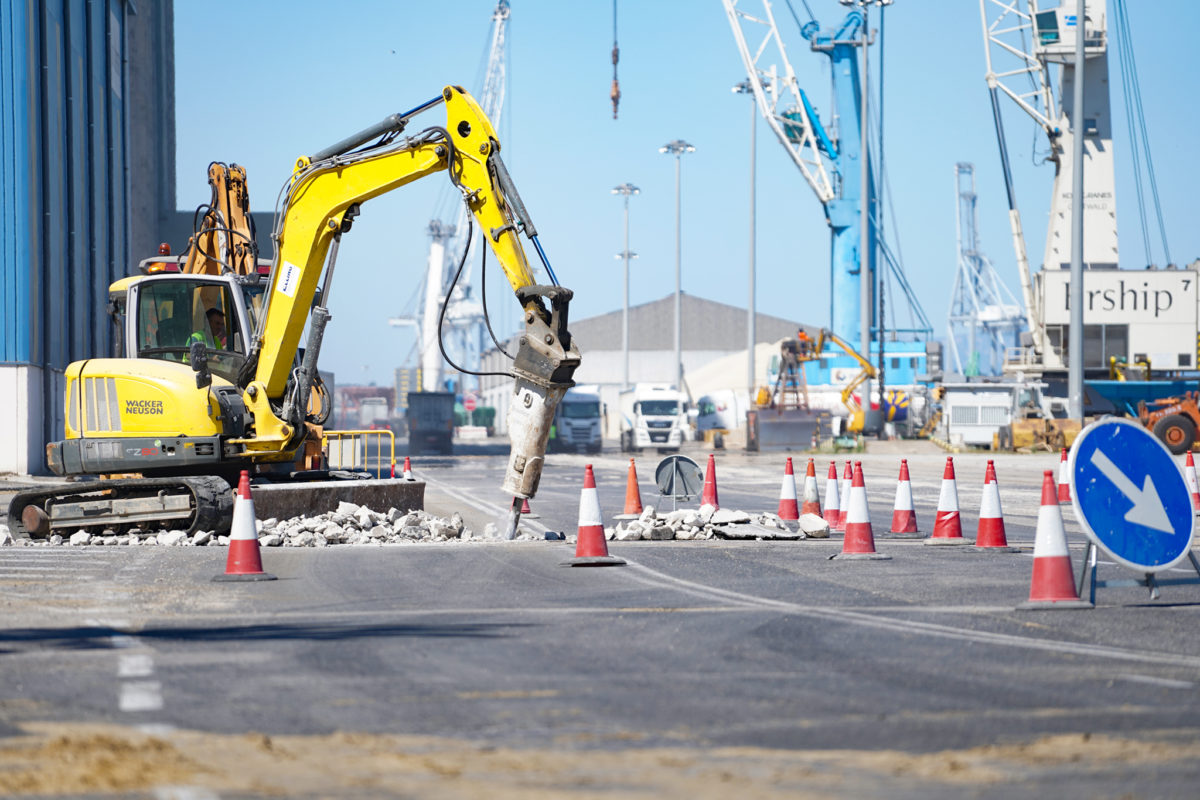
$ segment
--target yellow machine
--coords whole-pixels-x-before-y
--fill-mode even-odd
[[[447,172],[488,241],[524,311],[525,331],[511,369],[514,385],[508,420],[512,449],[502,487],[514,500],[510,529],[515,527],[522,499],[536,494],[553,413],[581,360],[567,328],[571,290],[560,287],[537,239],[537,232],[502,161],[496,132],[476,102],[461,87],[448,86],[436,97],[295,163],[273,231],[277,254],[270,264],[257,262],[246,212],[244,171],[215,164],[209,170],[215,198],[185,257],[161,257],[143,262],[143,274],[118,280],[109,289],[109,309],[119,332],[118,357],[74,362],[66,369],[66,439],[47,445],[47,461],[54,474],[72,476],[140,473],[143,478],[80,483],[18,494],[10,507],[9,525],[18,534],[157,523],[192,531],[228,528],[231,497],[228,482],[241,470],[289,470],[313,420],[310,406],[339,242],[366,201],[437,172]],[[517,234],[524,234],[534,245],[554,285],[537,285]],[[444,104],[447,120],[413,135],[401,135],[413,117]],[[306,348],[299,348],[307,324]]]
[[[864,382],[877,376],[877,370],[871,363],[844,340],[828,329],[821,328],[816,336],[814,345],[812,335],[804,330],[800,331],[795,341],[789,340],[785,341],[783,360],[785,364],[790,360],[801,366],[798,371],[803,377],[802,363],[822,358],[827,342],[835,345],[857,361],[862,369],[842,390],[841,401],[848,411],[846,431],[853,433],[864,432],[866,415],[860,402],[855,398],[854,393]],[[807,406],[807,387],[804,386],[804,401]]]

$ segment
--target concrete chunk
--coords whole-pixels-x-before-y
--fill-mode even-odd
[[[185,542],[187,538],[186,532],[181,530],[172,530],[168,531],[160,532],[157,537],[158,544],[166,546],[173,546],[181,544]]]
[[[742,511],[722,508],[714,511],[711,516],[709,522],[714,525],[722,525],[743,524],[751,522],[750,515]]]
[[[830,529],[828,524],[821,516],[810,513],[800,515],[799,524],[799,529],[810,538],[828,538],[830,534]]]

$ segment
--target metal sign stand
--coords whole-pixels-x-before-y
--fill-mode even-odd
[[[702,492],[703,484],[703,477],[698,464],[686,456],[672,455],[662,460],[656,468],[655,479],[661,495],[672,499],[672,510],[676,510],[678,499],[689,500]]]
[[[1090,600],[1094,606],[1096,603],[1096,588],[1146,586],[1149,590],[1151,600],[1160,599],[1159,587],[1171,585],[1200,585],[1200,563],[1193,552],[1188,552],[1188,557],[1197,577],[1160,578],[1150,571],[1139,578],[1132,578],[1097,580],[1097,545],[1089,541],[1079,575],[1079,593],[1082,597],[1084,587],[1089,586]]]

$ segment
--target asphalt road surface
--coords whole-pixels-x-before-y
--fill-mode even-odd
[[[0,734],[0,795],[83,797],[606,797],[1195,797],[1200,770],[1200,640],[1196,637],[1200,585],[1166,587],[1156,602],[1140,587],[1100,589],[1096,609],[1017,612],[1028,593],[1042,469],[1058,469],[1056,454],[996,458],[1008,539],[1019,552],[989,553],[886,539],[900,456],[909,459],[920,529],[932,525],[946,455],[891,445],[862,459],[877,546],[891,561],[831,561],[842,540],[609,542],[625,567],[565,568],[573,544],[548,540],[263,550],[274,583],[212,583],[224,567],[224,548],[11,547],[0,550]],[[413,460],[431,511],[461,511],[475,530],[503,516],[503,449],[479,445],[461,456]],[[526,530],[575,532],[584,463],[594,463],[605,520],[622,510],[629,457],[609,451],[599,456],[551,455]],[[783,455],[717,454],[720,505],[750,511],[776,509]],[[973,539],[986,455],[955,456],[965,535]],[[656,455],[636,459],[643,504],[663,505],[652,484]],[[1076,568],[1084,541],[1067,508],[1064,514]],[[1102,556],[1100,577],[1130,577]],[[830,456],[817,461],[821,486]],[[708,451],[688,451],[703,467]]]

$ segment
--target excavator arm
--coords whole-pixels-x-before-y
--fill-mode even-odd
[[[830,342],[840,348],[848,355],[855,359],[863,369],[842,389],[841,401],[850,413],[849,429],[853,431],[861,431],[864,425],[865,417],[862,405],[854,397],[854,393],[867,379],[874,379],[877,375],[876,368],[847,342],[828,329],[821,329],[817,337],[817,342],[814,352],[818,354],[823,353],[826,342]]]
[[[197,217],[203,212],[188,243],[186,258],[181,271],[188,274],[204,274],[219,275],[226,271],[241,275],[253,274],[256,270],[257,250],[254,235],[253,219],[250,213],[245,169],[237,164],[226,165],[220,162],[212,162],[208,169],[208,178],[212,191],[210,203],[197,209]]]
[[[288,184],[273,234],[277,247],[267,289],[265,313],[259,319],[242,379],[245,401],[254,418],[254,432],[239,443],[265,461],[277,454],[282,461],[298,447],[324,326],[330,316],[327,308],[338,244],[363,202],[444,170],[459,189],[522,306],[526,329],[512,368],[515,384],[508,419],[513,448],[503,488],[517,498],[535,494],[556,403],[570,386],[580,355],[567,329],[570,289],[536,284],[518,234],[529,236],[545,263],[536,232],[503,163],[496,133],[478,104],[460,87],[446,86],[441,95],[404,114],[395,115],[315,155],[298,159]],[[410,136],[402,135],[413,117],[438,105],[445,105],[446,122]],[[296,366],[296,354],[307,322],[307,345],[302,362]]]

